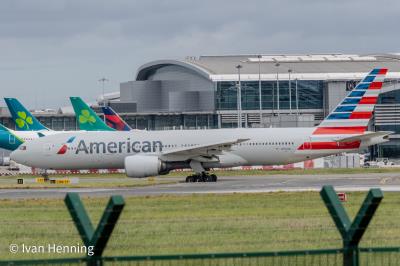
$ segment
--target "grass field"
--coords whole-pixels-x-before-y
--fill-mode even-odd
[[[126,199],[126,207],[109,242],[104,255],[130,255],[223,252],[241,252],[328,248],[340,247],[341,239],[318,193],[313,192],[295,193],[281,193],[240,194],[218,195],[213,194],[199,195],[130,197]],[[73,256],[75,255],[21,254],[12,255],[8,250],[10,243],[32,245],[45,245],[52,243],[67,245],[74,245],[82,243],[62,200],[56,199],[47,200],[0,200],[0,259],[18,259]],[[400,193],[387,193],[362,242],[362,246],[400,246]],[[84,203],[95,225],[98,221],[107,202],[106,198],[94,199],[85,197]],[[345,206],[349,213],[354,217],[366,193],[350,193]]]

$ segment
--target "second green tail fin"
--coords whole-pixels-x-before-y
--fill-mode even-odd
[[[71,102],[79,125],[80,130],[93,131],[113,131],[116,129],[111,128],[105,124],[95,112],[79,97],[70,97]]]

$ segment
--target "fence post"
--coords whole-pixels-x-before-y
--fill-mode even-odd
[[[120,196],[111,196],[109,201],[97,227],[95,230],[79,196],[77,193],[67,193],[65,199],[65,203],[84,244],[88,248],[93,246],[93,255],[91,256],[87,255],[87,264],[91,266],[99,266],[103,265],[101,257],[108,241],[111,235],[125,204],[124,199]]]
[[[359,253],[358,246],[362,237],[366,230],[380,203],[383,198],[383,192],[379,189],[371,189],[366,197],[359,210],[352,224],[333,187],[331,186],[323,186],[320,194],[326,206],[334,221],[334,222],[342,237],[344,254],[343,255],[343,266],[359,266]]]

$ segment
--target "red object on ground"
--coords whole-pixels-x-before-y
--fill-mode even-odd
[[[337,194],[340,201],[342,202],[346,202],[347,200],[347,194],[344,192],[338,192]]]

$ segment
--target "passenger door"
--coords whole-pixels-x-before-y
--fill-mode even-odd
[[[15,136],[11,134],[9,134],[9,144],[10,144],[14,145],[16,142]]]

